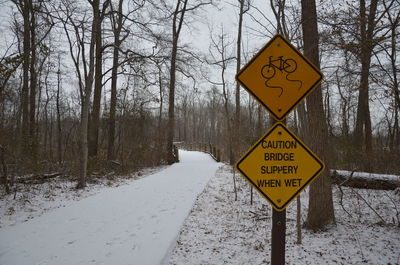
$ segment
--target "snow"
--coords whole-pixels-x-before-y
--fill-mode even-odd
[[[165,265],[246,264],[270,264],[271,207],[260,195],[254,192],[254,203],[250,204],[249,186],[239,175],[235,175],[238,188],[238,201],[234,200],[232,167],[214,162],[207,154],[180,150],[181,162],[162,169],[158,168],[153,175],[137,179],[138,176],[128,177],[117,184],[108,183],[92,184],[84,191],[75,191],[70,182],[59,179],[40,185],[21,185],[16,200],[8,197],[0,199],[0,265],[91,264],[121,265],[125,264],[142,265],[161,264]],[[286,264],[371,264],[375,265],[400,264],[400,194],[393,191],[358,189],[333,186],[336,224],[323,231],[316,233],[303,229],[303,244],[296,245],[296,201],[287,208]],[[302,209],[302,223],[306,220],[308,200],[308,190],[301,193]],[[29,186],[34,190],[29,192],[22,189]]]
[[[209,180],[221,164],[214,162],[208,155],[197,152],[180,151],[181,163],[175,164],[162,171],[150,176],[116,187],[110,188],[78,201],[71,201],[61,208],[54,209],[26,222],[0,228],[0,265],[11,265],[34,264],[38,265],[53,264],[61,265],[82,264],[139,264],[148,265],[160,263],[173,243],[198,194],[202,191]]]
[[[353,175],[353,177],[355,177],[367,179],[381,180],[396,181],[400,182],[400,177],[399,175],[381,174],[372,173],[360,172],[354,172]],[[352,172],[351,171],[341,170],[335,170],[338,174],[349,178]]]
[[[88,180],[87,187],[82,190],[76,190],[76,181],[68,177],[57,177],[40,184],[31,184],[27,185],[18,183],[12,187],[13,193],[7,196],[2,188],[0,191],[0,228],[21,223],[37,217],[56,208],[64,207],[71,202],[83,199],[98,193],[106,189],[127,184],[134,180],[141,178],[145,176],[154,174],[164,169],[166,166],[158,166],[160,167],[143,168],[133,173],[121,176],[113,174],[106,176],[88,176]],[[20,176],[17,178],[25,178],[30,176]]]
[[[166,264],[170,265],[191,264],[270,264],[271,208],[259,194],[254,191],[254,204],[250,205],[250,190],[248,184],[236,173],[236,178],[239,189],[238,194],[238,201],[234,200],[232,167],[226,166],[217,171],[216,177],[211,179],[205,190],[198,198],[189,216],[185,222],[174,248],[170,251]],[[389,191],[354,189],[342,187],[343,193],[343,209],[340,203],[340,190],[334,185],[334,193],[336,224],[325,231],[314,233],[303,229],[303,244],[296,245],[296,202],[291,203],[287,209],[286,264],[385,264],[400,264],[400,232],[398,210],[400,206],[400,196],[393,191]],[[306,221],[307,191],[301,193],[302,209],[302,222]],[[361,199],[361,195],[385,221],[383,222]]]

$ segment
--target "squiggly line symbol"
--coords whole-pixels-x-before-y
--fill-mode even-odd
[[[295,60],[293,59],[283,59],[283,56],[279,56],[278,59],[273,60],[271,55],[270,55],[268,64],[263,66],[261,70],[261,75],[266,79],[265,84],[267,87],[272,88],[278,88],[281,90],[279,96],[277,97],[281,97],[283,93],[283,87],[279,86],[272,86],[268,84],[269,80],[273,78],[274,77],[276,73],[276,69],[287,74],[285,77],[287,81],[299,83],[298,90],[302,87],[302,80],[290,79],[289,76],[290,75],[297,70],[297,64]]]

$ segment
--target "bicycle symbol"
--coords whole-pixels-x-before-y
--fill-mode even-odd
[[[287,75],[285,77],[287,81],[299,83],[298,91],[300,89],[302,85],[302,81],[298,80],[289,79],[288,76],[297,70],[297,64],[295,60],[288,58],[290,59],[283,59],[283,56],[279,56],[278,59],[273,59],[270,55],[268,64],[264,65],[261,70],[261,75],[266,79],[265,84],[267,87],[272,88],[280,88],[281,92],[279,96],[280,98],[283,92],[283,87],[277,86],[272,86],[268,84],[269,80],[270,80],[276,75],[276,71],[278,70],[282,73],[286,73]]]

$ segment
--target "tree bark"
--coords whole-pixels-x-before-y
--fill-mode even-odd
[[[159,157],[160,162],[163,157],[164,157],[163,153],[164,149],[162,147],[163,140],[162,125],[163,114],[164,94],[164,89],[162,79],[162,67],[161,62],[157,62],[158,74],[159,91],[160,101],[158,117],[158,142],[157,140]]]
[[[123,0],[120,0],[119,2],[117,18],[115,22],[116,23],[113,30],[114,36],[113,64],[111,80],[111,91],[110,108],[109,123],[108,148],[107,157],[109,161],[115,159],[115,125],[116,121],[115,116],[116,116],[117,94],[117,81],[118,75],[119,55],[119,51],[121,43],[120,35],[122,28],[122,23],[123,16],[122,14]]]
[[[372,134],[370,113],[369,106],[369,78],[371,58],[372,51],[375,45],[373,42],[373,34],[375,27],[375,20],[378,0],[371,0],[371,3],[369,13],[367,18],[365,0],[360,0],[360,43],[361,49],[360,53],[361,67],[361,76],[359,90],[356,124],[354,132],[354,139],[355,147],[362,152],[363,141],[366,152],[372,152]],[[372,170],[372,164],[366,161],[365,165],[368,170]]]
[[[397,76],[398,71],[396,63],[397,56],[396,41],[396,31],[399,26],[400,22],[400,16],[398,16],[394,20],[390,15],[391,29],[391,50],[390,55],[391,67],[393,78],[393,86],[394,106],[395,118],[393,131],[393,138],[394,136],[392,150],[400,151],[400,138],[399,121],[400,103],[399,82]]]
[[[101,18],[100,9],[100,4],[99,0],[94,0],[92,5],[94,18],[98,23],[94,24],[93,31],[95,38],[95,44],[96,48],[95,55],[95,74],[94,85],[93,106],[90,123],[89,124],[89,156],[93,157],[97,156],[98,152],[99,125],[100,117],[100,111],[102,88],[102,53],[103,55],[102,46]]]
[[[339,172],[335,170],[331,170],[329,174],[333,182],[338,185],[347,186],[355,188],[368,189],[390,190],[394,190],[400,187],[400,183],[395,179],[388,177],[387,175],[371,174],[369,176],[364,173],[356,172]]]
[[[170,164],[174,163],[175,161],[173,150],[173,145],[175,125],[175,94],[176,72],[176,63],[177,57],[178,43],[179,37],[183,22],[187,4],[188,0],[177,0],[176,8],[173,15],[172,36],[171,64],[170,69],[169,101],[168,117],[167,140],[167,148],[166,152],[167,156],[167,163]],[[183,6],[180,10],[180,6],[183,1]],[[179,21],[178,18],[179,13],[180,14]]]
[[[315,231],[323,229],[328,225],[334,223],[335,219],[334,215],[331,182],[325,170],[311,185],[309,195],[309,204],[307,220],[307,228]],[[312,128],[309,132],[308,142],[311,148],[325,163],[329,164],[328,158],[328,133],[326,119],[324,115],[323,102],[321,88],[319,85],[307,99],[307,108],[309,115],[309,127]],[[302,0],[302,23],[304,46],[304,55],[318,68],[320,68],[319,57],[319,50],[318,43],[319,37],[317,25],[317,17],[315,0]]]
[[[240,70],[241,64],[241,49],[242,35],[242,31],[243,17],[245,10],[244,11],[245,0],[239,0],[239,12],[238,31],[237,40],[236,61],[236,70],[237,74]],[[234,129],[235,137],[235,141],[239,143],[238,139],[240,138],[240,86],[238,82],[236,82],[235,103],[235,131]]]
[[[78,182],[77,188],[81,189],[86,187],[87,163],[88,159],[88,131],[89,113],[89,109],[92,90],[94,73],[95,50],[96,30],[94,29],[96,24],[101,22],[97,20],[99,17],[94,15],[92,25],[92,33],[89,51],[89,60],[88,71],[85,75],[85,80],[84,91],[82,96],[81,117],[80,140],[80,161],[81,165],[80,170],[80,176]],[[94,0],[92,5],[98,5],[99,0]],[[82,42],[83,48],[85,44]]]
[[[56,101],[57,121],[57,150],[58,162],[61,166],[62,162],[62,129],[61,120],[60,101],[61,79],[61,72],[60,67],[61,61],[60,56],[59,54],[58,61],[57,81],[57,88]]]
[[[262,105],[260,104],[258,104],[257,109],[257,119],[256,132],[256,136],[259,137],[263,134],[263,126]]]
[[[33,6],[31,6],[30,11],[30,24],[31,22],[30,30],[31,38],[30,36],[31,46],[30,73],[30,84],[29,107],[30,107],[29,114],[29,145],[30,157],[33,163],[36,164],[37,156],[37,150],[36,127],[36,99],[37,81],[36,58],[36,50],[35,46],[36,38],[36,25],[35,14]]]
[[[168,120],[168,125],[167,144],[167,148],[166,152],[168,157],[167,158],[168,163],[170,164],[174,163],[174,159],[172,149],[173,151],[173,146],[175,118],[174,108],[175,108],[175,93],[176,71],[176,67],[177,45],[178,40],[177,36],[173,36],[173,45],[171,55],[170,79],[169,93],[169,97]]]
[[[30,56],[31,43],[30,38],[31,35],[30,30],[30,16],[31,0],[25,0],[20,2],[22,10],[24,30],[23,31],[23,65],[22,63],[23,71],[23,81],[21,95],[22,122],[22,140],[21,145],[22,157],[26,156],[26,154],[29,154],[29,145],[28,141],[29,137],[29,78]]]

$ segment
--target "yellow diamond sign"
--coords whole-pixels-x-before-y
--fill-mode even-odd
[[[307,187],[324,169],[324,165],[322,161],[300,140],[282,123],[278,122],[262,137],[258,141],[236,164],[236,168],[246,180],[250,182],[261,195],[270,202],[277,211],[283,211],[291,201],[299,195],[301,191]]]
[[[323,78],[323,74],[299,51],[286,39],[282,35],[278,34],[267,43],[236,75],[236,80],[261,104],[271,113],[276,120],[283,120],[311,91],[319,85]]]

